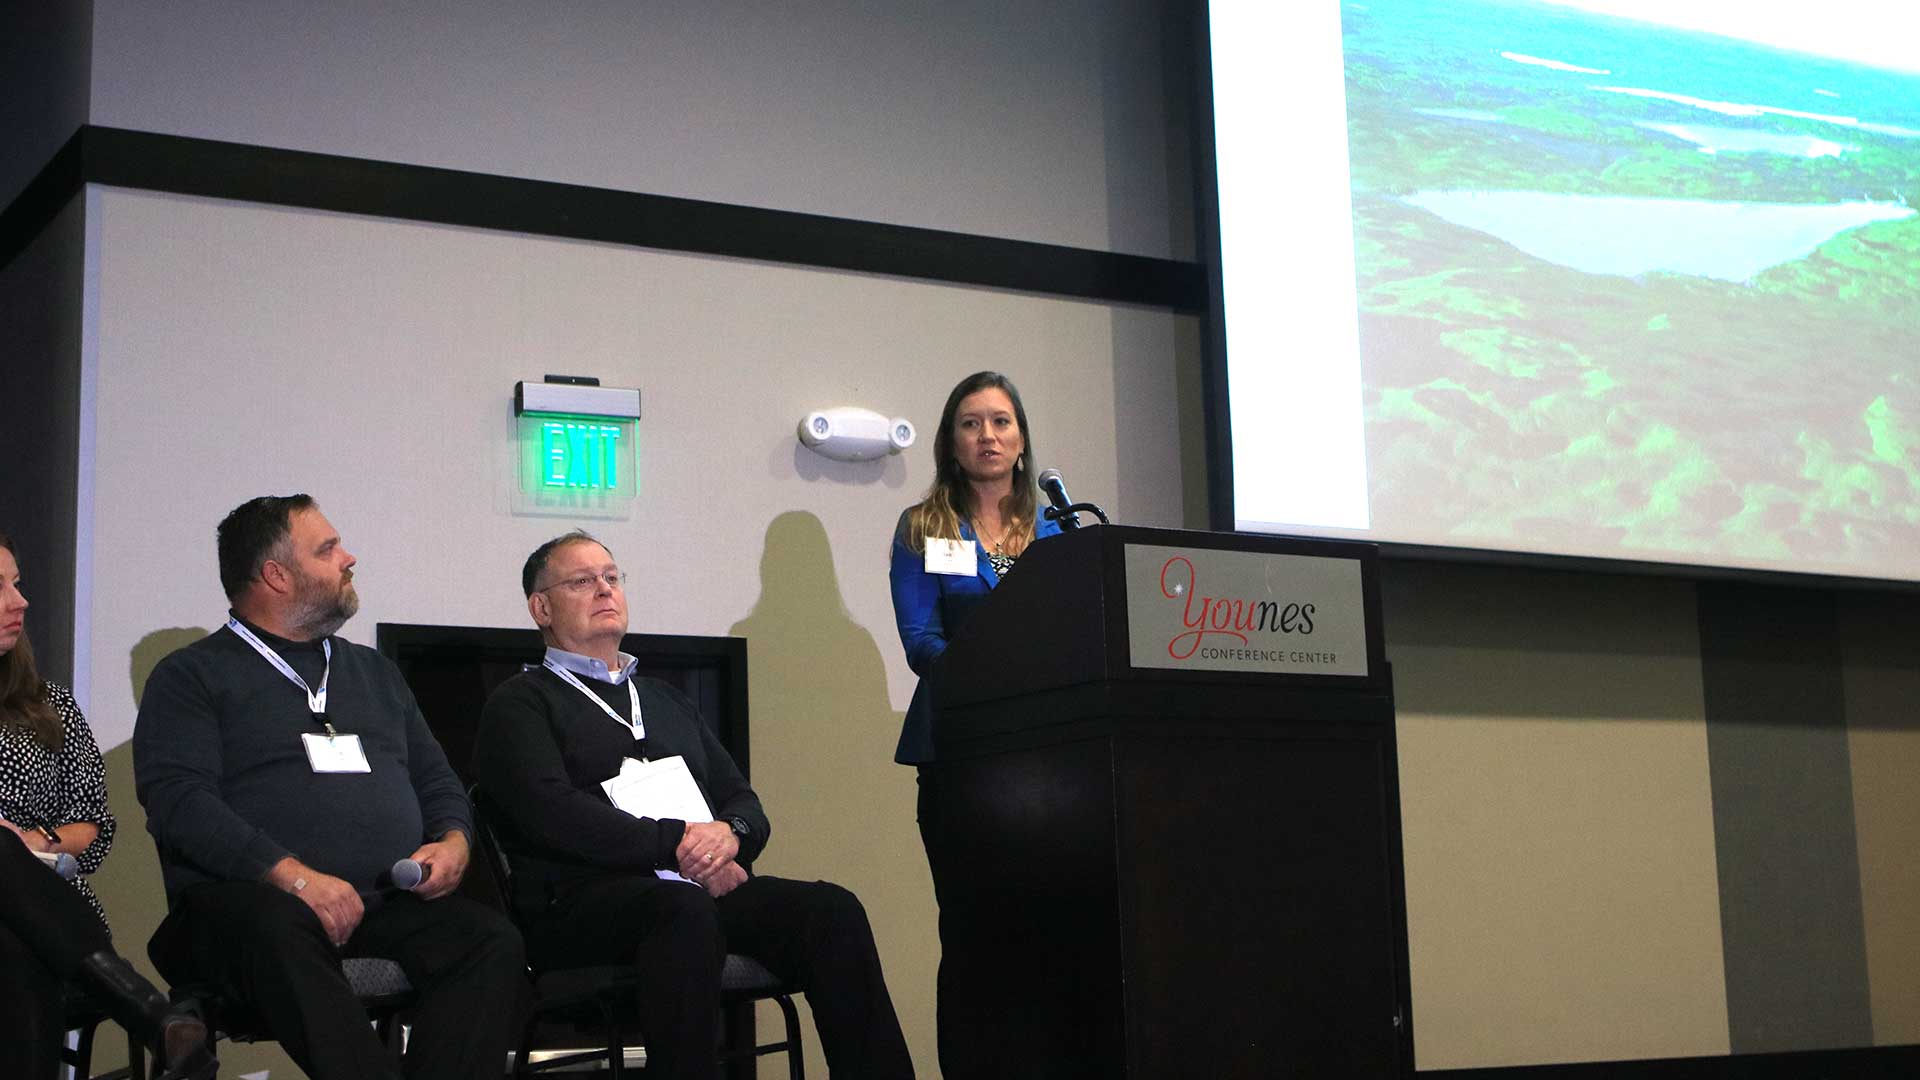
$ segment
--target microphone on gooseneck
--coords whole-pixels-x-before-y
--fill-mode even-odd
[[[1047,468],[1039,476],[1037,482],[1054,512],[1048,516],[1057,519],[1063,530],[1078,529],[1080,525],[1076,514],[1071,511],[1072,501],[1067,493],[1061,473],[1055,468]]]

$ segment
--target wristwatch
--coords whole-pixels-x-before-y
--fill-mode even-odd
[[[751,836],[751,827],[743,818],[733,817],[726,820],[737,837],[743,840]]]
[[[56,829],[44,823],[41,823],[35,827],[48,841],[54,848],[58,848],[62,841]]]

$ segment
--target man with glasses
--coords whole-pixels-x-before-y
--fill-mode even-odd
[[[836,885],[753,875],[750,868],[770,837],[766,814],[736,764],[688,699],[661,681],[635,676],[636,660],[618,650],[629,623],[625,579],[609,550],[587,533],[575,530],[539,546],[525,562],[521,582],[529,613],[548,645],[543,663],[502,684],[484,707],[474,766],[515,869],[514,888],[534,968],[546,971],[631,960],[645,976],[638,996],[650,1076],[713,1078],[721,969],[728,952],[751,956],[808,997],[830,1071],[839,1077],[910,1077],[912,1064],[892,1006],[864,909],[850,892]],[[651,776],[689,775],[699,793],[673,814],[618,809],[601,784],[644,771]]]
[[[500,913],[452,893],[466,869],[474,827],[469,802],[396,667],[377,652],[333,635],[360,605],[353,581],[355,560],[309,495],[252,499],[229,514],[216,531],[220,577],[232,607],[227,626],[163,659],[146,684],[133,739],[136,790],[159,851],[170,910],[148,950],[169,981],[207,984],[258,1017],[308,1076],[323,1080],[402,1076],[401,1064],[379,1043],[342,972],[342,957],[380,957],[398,961],[418,995],[404,1070],[408,1078],[500,1078],[528,994],[519,932]],[[396,864],[402,859],[423,877],[409,893]]]

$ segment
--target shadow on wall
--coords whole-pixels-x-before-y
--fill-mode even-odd
[[[809,482],[826,482],[847,485],[879,484],[897,491],[905,486],[907,479],[906,459],[904,453],[891,453],[867,461],[841,462],[828,458],[807,447],[795,438],[789,443],[784,440],[777,443],[770,464],[770,473],[778,478],[796,475]],[[931,447],[931,434],[924,437],[927,446]]]
[[[938,954],[935,905],[915,822],[915,773],[891,762],[903,714],[891,707],[883,658],[873,634],[853,620],[843,601],[826,529],[812,513],[789,510],[769,524],[760,567],[761,593],[751,612],[728,631],[749,641],[752,779],[773,824],[773,843],[757,868],[786,877],[833,880],[858,894],[868,910],[895,1004],[922,1075],[934,1075],[933,993]],[[808,1040],[808,1071],[825,1073],[815,1040]],[[876,530],[872,543],[883,544],[886,537]]]
[[[157,853],[145,826],[145,815],[135,796],[131,741],[106,754],[108,794],[118,825],[116,844],[92,881],[109,915],[118,948],[152,975],[144,947],[166,912]],[[133,702],[138,705],[148,678],[163,657],[209,634],[208,630],[196,627],[176,627],[154,631],[139,640],[130,657],[129,670]]]
[[[119,823],[115,845],[92,882],[109,916],[116,948],[149,977],[163,985],[148,958],[145,945],[167,912],[156,848],[146,830],[146,820],[135,794],[131,741],[104,754],[110,805]],[[132,698],[137,708],[151,673],[163,657],[206,636],[211,631],[198,627],[169,627],[149,633],[136,644],[129,659]],[[270,1070],[278,1076],[297,1076],[297,1070],[275,1043],[244,1045],[220,1044],[223,1076]],[[103,1037],[97,1042],[93,1064],[96,1071],[124,1066],[124,1042],[116,1037]]]

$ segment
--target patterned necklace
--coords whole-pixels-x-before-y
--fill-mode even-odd
[[[989,541],[989,550],[996,554],[1003,554],[1009,529],[1007,523],[1003,523],[999,538]],[[984,539],[988,535],[975,522],[975,531]]]

